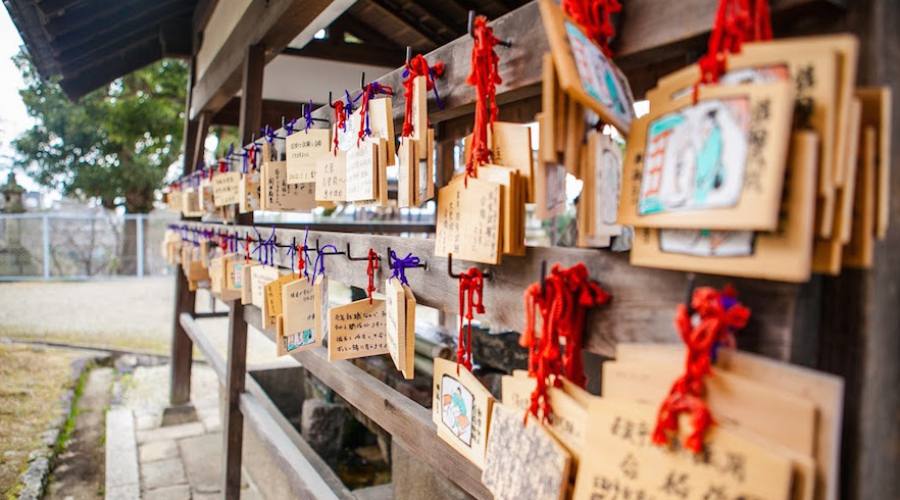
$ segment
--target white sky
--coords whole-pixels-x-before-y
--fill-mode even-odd
[[[18,67],[13,63],[12,58],[18,51],[23,42],[8,13],[6,8],[0,8],[0,76],[0,129],[0,173],[2,177],[0,183],[4,183],[12,161],[13,150],[10,143],[33,123],[31,119],[27,114],[24,105],[17,91],[25,85],[24,84]],[[18,172],[17,178],[18,182],[28,189],[33,190],[37,189],[37,185],[23,174]]]

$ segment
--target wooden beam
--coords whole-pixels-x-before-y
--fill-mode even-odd
[[[314,40],[301,49],[286,47],[281,54],[302,57],[307,57],[335,61],[388,67],[393,68],[405,63],[405,49],[398,46],[380,46],[366,43],[360,44],[339,42],[335,44],[325,40]]]
[[[253,136],[258,134],[261,127],[263,77],[265,62],[265,47],[260,43],[247,48],[245,52],[242,72],[241,97],[241,104],[239,120],[239,136],[244,144],[249,144]]]
[[[201,110],[218,111],[237,93],[241,84],[241,66],[245,47],[262,43],[266,48],[265,58],[266,62],[276,56],[296,37],[307,37],[308,41],[316,31],[325,27],[351,5],[353,0],[339,0],[332,2],[325,0],[253,0],[238,25],[230,34],[195,87],[193,105],[189,116],[194,119]]]
[[[88,3],[83,3],[70,9],[66,9],[64,14],[46,19],[44,23],[44,28],[52,40],[75,31],[83,36],[87,34],[92,36],[96,31],[105,29],[112,25],[123,23],[143,15],[146,5],[145,0],[125,0],[117,2],[110,2],[103,0],[94,0]],[[167,0],[166,4],[171,5],[177,2],[183,2],[187,0]]]
[[[85,2],[87,0],[35,0],[38,8],[44,16],[50,17],[59,15],[61,11],[73,8]]]
[[[194,144],[194,148],[191,156],[192,158],[192,164],[195,169],[204,161],[205,151],[205,141],[208,134],[211,121],[211,113],[205,112],[199,115],[197,129],[197,136]]]
[[[299,102],[268,99],[262,100],[262,113],[261,122],[263,125],[268,124],[272,126],[278,126],[283,118],[287,119],[292,118],[300,114],[301,106],[306,103]],[[239,126],[240,105],[241,101],[241,97],[234,97],[213,116],[210,123],[213,125]],[[314,108],[320,106],[320,104],[313,103]]]
[[[118,53],[112,53],[102,59],[95,60],[89,67],[84,67],[75,75],[65,75],[60,84],[68,97],[74,100],[101,86],[109,83],[121,76],[132,72],[160,59],[162,54],[158,40],[154,37],[142,40],[130,46],[125,50]]]
[[[626,254],[588,249],[530,247],[524,257],[505,257],[501,266],[479,266],[492,271],[493,278],[485,284],[485,314],[477,318],[488,322],[493,328],[523,331],[524,313],[521,291],[539,279],[542,261],[569,266],[582,261],[588,266],[591,276],[599,281],[614,297],[611,303],[591,312],[587,321],[585,348],[593,353],[614,357],[616,343],[621,340],[678,343],[680,339],[672,326],[672,319],[678,304],[682,303],[688,286],[687,273],[630,266]],[[741,293],[741,298],[753,312],[751,323],[738,337],[739,347],[786,361],[790,357],[797,304],[798,285],[757,280],[699,276],[697,285],[723,286],[727,282],[733,283]],[[343,250],[349,242],[354,255],[370,246],[383,255],[388,246],[403,254],[410,252],[427,262],[428,268],[409,271],[409,278],[419,303],[453,314],[458,314],[458,282],[447,274],[447,259],[433,255],[434,243],[431,239],[313,231],[309,230],[309,241],[319,240]],[[351,262],[338,255],[329,259],[327,275],[330,279],[361,288],[368,286],[364,262]],[[304,229],[276,229],[277,240],[304,239]],[[274,260],[288,270],[291,265],[291,257],[280,248]],[[223,230],[221,225],[185,222],[189,228]],[[256,237],[252,227],[228,226],[242,238],[248,233]],[[379,270],[375,281],[380,287],[387,276],[387,270]],[[468,267],[470,263],[454,263],[455,271]],[[262,236],[269,237],[267,228]]]
[[[232,303],[230,307],[228,337],[227,371],[226,375],[223,428],[222,479],[222,491],[225,499],[240,499],[241,481],[241,468],[243,437],[243,415],[240,409],[240,399],[245,387],[246,369],[247,325],[245,320],[243,307]]]
[[[218,0],[197,0],[192,22],[193,28],[193,32],[198,33],[202,32],[205,28],[216,7],[218,4]]]
[[[437,436],[436,426],[431,419],[431,412],[347,360],[329,362],[324,347],[292,355],[315,377],[333,390],[350,405],[356,408],[390,434],[393,442],[397,443],[439,471],[452,471],[447,477],[475,498],[488,499],[493,497],[481,482],[481,471]],[[257,328],[274,341],[273,331],[262,329],[260,311],[256,306],[245,306],[245,316],[250,324]]]
[[[353,17],[362,20],[385,38],[401,46],[409,46],[418,51],[432,50],[440,45],[420,26],[408,23],[400,17],[392,9],[388,8],[373,0],[361,0],[355,4],[351,10]]]

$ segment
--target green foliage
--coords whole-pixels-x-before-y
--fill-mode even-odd
[[[144,213],[151,210],[157,189],[161,188],[169,168],[179,157],[181,152],[187,68],[183,62],[176,60],[163,60],[129,74],[73,102],[66,97],[58,83],[41,79],[26,53],[21,52],[14,59],[22,73],[26,86],[20,93],[28,112],[37,123],[12,142],[18,154],[15,164],[41,185],[60,190],[63,194],[85,200],[96,199],[107,209],[123,205],[128,213]]]

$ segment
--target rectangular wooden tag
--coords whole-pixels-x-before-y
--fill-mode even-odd
[[[744,229],[773,230],[777,227],[793,107],[793,90],[787,82],[762,85],[706,86],[699,88],[699,102],[693,105],[691,95],[658,105],[651,103],[651,112],[636,122],[628,138],[619,211],[619,223],[637,226],[707,229]]]
[[[874,259],[874,248],[876,233],[876,204],[877,200],[876,177],[877,134],[875,127],[867,126],[863,133],[862,155],[858,167],[855,190],[855,198],[853,206],[853,223],[851,237],[844,249],[842,255],[842,265],[847,267],[870,269]]]
[[[589,142],[590,155],[591,160],[587,174],[592,176],[591,183],[593,197],[591,201],[590,223],[592,231],[590,236],[619,236],[622,232],[622,227],[617,224],[617,218],[622,173],[623,147],[607,135],[596,132],[590,136],[595,138],[593,143]]]
[[[446,256],[451,253],[459,259],[492,264],[499,264],[501,247],[501,188],[498,184],[475,178],[466,179],[461,175],[451,180],[445,187],[441,188],[438,200],[435,242],[435,256]]]
[[[615,400],[604,397],[590,402],[586,449],[603,450],[602,454],[587,454],[581,462],[573,496],[575,500],[628,495],[633,498],[703,498],[721,494],[725,498],[789,499],[791,494],[792,464],[788,457],[772,452],[767,446],[722,425],[713,426],[707,434],[703,455],[698,456],[682,448],[671,449],[653,445],[650,438],[656,418],[656,406]],[[689,425],[685,419],[681,427]]]
[[[556,108],[557,100],[557,87],[556,74],[552,54],[546,53],[542,58],[542,113],[543,118],[538,120],[540,136],[539,159],[543,162],[557,163],[558,157],[555,148],[556,143],[554,122],[556,115],[562,111]]]
[[[583,453],[584,440],[586,435],[587,419],[587,408],[584,401],[579,401],[559,388],[552,387],[547,390],[553,414],[548,429],[565,447],[572,457],[575,466]],[[521,410],[526,410],[530,407],[532,394],[536,385],[536,379],[526,376],[503,376],[501,380],[502,400],[504,405]],[[529,424],[538,420],[529,416]]]
[[[227,172],[223,173],[218,173],[214,175],[212,180],[213,184],[213,194],[215,206],[219,207],[231,204],[236,204],[240,202],[240,194],[241,174],[238,172]]]
[[[496,402],[492,406],[491,426],[486,452],[482,481],[496,499],[564,499],[568,488],[571,460],[568,452],[547,430],[542,424],[531,418],[526,425],[523,421],[524,410]]]
[[[627,79],[615,65],[585,33],[577,23],[564,14],[561,8],[551,0],[540,0],[540,10],[543,23],[550,45],[561,88],[570,96],[596,112],[606,123],[610,123],[626,135],[634,117],[633,98]]]
[[[316,166],[315,200],[320,201],[342,202],[346,200],[347,178],[346,174],[347,162],[346,152],[338,151],[337,154],[330,153],[318,159]]]
[[[416,195],[415,188],[417,172],[419,163],[416,152],[415,141],[407,137],[401,137],[397,153],[398,181],[398,207],[403,208],[414,206]]]
[[[240,185],[239,194],[240,198],[239,213],[245,213],[252,212],[260,209],[261,198],[260,193],[261,189],[260,182],[260,176],[259,172],[250,172],[246,174],[242,174],[242,180]]]
[[[684,229],[635,228],[630,260],[633,265],[795,282],[808,281],[811,272],[816,192],[816,135],[812,132],[796,132],[793,137],[786,175],[786,190],[783,197],[778,230],[773,232],[727,231]]]
[[[415,373],[415,355],[416,333],[415,327],[416,325],[416,309],[417,301],[410,287],[404,284],[403,288],[406,303],[405,310],[405,319],[406,323],[405,330],[405,351],[406,353],[404,367],[401,371],[407,380],[413,380]]]
[[[202,211],[200,205],[199,193],[193,188],[188,188],[182,191],[182,212],[185,217],[198,217],[202,215]]]
[[[526,125],[516,123],[500,122],[494,122],[490,136],[492,155],[491,164],[514,168],[522,176],[527,179],[527,185],[526,202],[532,203],[534,199],[534,191],[533,182],[534,176],[533,159],[530,128]]]
[[[280,275],[277,267],[265,265],[259,265],[251,268],[250,275],[250,303],[262,309],[265,307],[265,286],[269,283],[278,279]]]
[[[358,147],[354,146],[349,149],[346,156],[346,176],[347,182],[346,197],[347,201],[370,201],[376,199],[378,194],[376,184],[377,180],[376,173],[378,166],[378,157],[377,146],[374,142],[364,141]]]
[[[413,83],[413,91],[411,108],[412,120],[412,132],[409,137],[414,141],[427,141],[428,120],[427,111],[427,78],[423,75],[414,78]],[[425,159],[425,150],[419,152],[418,159]]]
[[[276,347],[279,356],[310,349],[321,345],[324,330],[323,325],[325,311],[324,304],[327,298],[326,279],[318,278],[315,284],[304,278],[299,278],[284,284],[282,288],[282,314],[279,320]]]
[[[334,307],[329,310],[329,328],[328,357],[329,361],[348,359],[384,354],[389,353],[386,338],[386,320],[385,301],[380,299],[370,300],[366,298],[345,305]]]
[[[308,211],[316,207],[315,198],[315,187],[313,183],[287,184],[287,161],[267,161],[262,164],[261,169],[262,190],[261,195],[261,209],[277,211],[291,210]]]
[[[264,329],[277,328],[278,318],[283,313],[282,304],[282,287],[286,284],[296,279],[296,275],[292,274],[284,274],[264,286],[264,298],[262,310],[262,326]]]
[[[331,145],[331,129],[310,129],[296,132],[286,138],[286,175],[288,184],[307,183],[316,182],[316,166],[319,160],[329,154]]]
[[[371,134],[367,139],[377,143],[379,139],[384,141],[391,146],[385,150],[387,160],[386,165],[391,165],[395,164],[394,151],[395,136],[393,122],[392,101],[391,97],[379,97],[381,98],[371,99],[368,104],[369,118],[368,126]]]
[[[485,452],[492,408],[494,400],[490,393],[469,370],[461,366],[457,370],[457,364],[453,361],[441,358],[434,358],[432,417],[437,427],[438,436],[480,469],[484,469]]]
[[[397,370],[403,371],[406,367],[406,351],[407,347],[406,334],[406,299],[404,287],[398,279],[388,279],[385,283],[386,335],[388,351]]]
[[[875,206],[876,220],[875,234],[879,240],[884,239],[887,231],[890,211],[890,169],[892,130],[891,126],[892,94],[890,87],[868,87],[856,89],[856,94],[862,105],[862,126],[867,127],[874,127],[876,134],[875,176],[876,196]]]

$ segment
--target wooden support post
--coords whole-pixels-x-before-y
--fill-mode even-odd
[[[193,314],[195,310],[195,292],[190,291],[186,278],[180,269],[176,269],[175,275],[176,285],[176,291],[173,334],[171,345],[170,372],[170,405],[173,409],[181,407],[189,403],[190,398],[192,355],[193,343],[179,322],[180,315],[185,312]],[[188,118],[191,100],[191,91],[195,76],[194,64],[192,59],[188,85],[183,142],[183,173],[190,173],[196,164],[192,162],[193,157],[194,145],[197,141],[197,122]]]
[[[227,367],[226,378],[223,431],[223,464],[222,469],[223,491],[225,499],[240,499],[241,479],[241,470],[243,435],[243,416],[240,410],[240,397],[244,391],[246,371],[247,324],[244,317],[244,307],[236,301],[231,303],[229,318]]]
[[[239,135],[243,145],[249,144],[253,135],[258,133],[261,127],[263,78],[265,63],[265,48],[263,44],[251,45],[246,49],[242,72],[242,90],[239,120]]]
[[[192,168],[196,168],[200,163],[204,161],[205,153],[205,144],[206,138],[209,132],[209,127],[211,123],[212,113],[207,111],[204,111],[198,116],[195,134],[194,147],[192,151]]]

